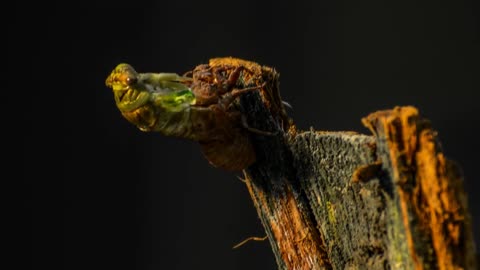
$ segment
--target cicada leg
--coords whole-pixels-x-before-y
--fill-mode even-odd
[[[193,71],[189,71],[185,72],[182,76],[182,77],[186,77],[191,78],[193,77]]]
[[[237,98],[246,93],[262,89],[266,86],[266,83],[263,83],[262,85],[251,87],[240,89],[235,89],[230,92],[225,93],[218,102],[221,104],[226,108],[228,108],[231,103]]]
[[[244,70],[244,68],[243,66],[239,66],[235,68],[229,76],[226,83],[227,84],[226,86],[229,91],[237,82],[240,76],[242,70]]]
[[[278,131],[273,132],[261,130],[259,129],[253,128],[248,125],[246,117],[243,114],[241,117],[242,125],[244,128],[253,133],[265,136],[276,136],[278,133]]]
[[[223,94],[228,92],[236,85],[241,73],[241,71],[245,69],[246,68],[242,66],[238,66],[229,74],[228,78],[223,77],[222,72],[227,70],[230,68],[227,66],[224,66],[220,67],[215,67],[213,71],[214,79],[214,81],[220,94]]]

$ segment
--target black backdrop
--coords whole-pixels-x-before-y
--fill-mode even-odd
[[[281,94],[294,108],[291,115],[301,129],[368,131],[361,125],[360,118],[371,112],[399,105],[414,105],[431,121],[438,132],[447,156],[459,162],[463,167],[477,242],[480,238],[480,200],[477,194],[480,189],[475,173],[480,147],[477,137],[480,123],[478,1],[451,1],[441,2],[402,1],[398,3],[379,1],[358,1],[351,3],[340,1],[295,1],[287,4],[279,1],[129,1],[87,3],[37,4],[17,3],[8,22],[7,36],[9,69],[17,98],[8,100],[14,106],[13,115],[22,112],[23,166],[22,215],[27,218],[22,246],[31,246],[31,269],[57,266],[63,269],[222,269],[275,269],[275,262],[267,241],[250,243],[233,251],[233,245],[250,236],[263,236],[262,228],[244,185],[232,174],[209,167],[195,143],[141,132],[124,120],[114,105],[112,94],[104,85],[105,76],[120,62],[128,62],[142,72],[185,72],[213,57],[234,56],[275,67],[281,74]]]

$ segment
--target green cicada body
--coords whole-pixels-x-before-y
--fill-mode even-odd
[[[263,68],[257,64],[232,58],[217,58],[210,61],[209,65],[200,65],[191,72],[191,77],[181,76],[174,73],[138,73],[129,64],[119,64],[107,78],[106,85],[113,90],[114,98],[118,109],[127,120],[143,131],[159,132],[164,135],[183,138],[199,142],[205,156],[213,166],[229,170],[241,170],[252,164],[255,160],[255,153],[250,140],[251,128],[246,127],[236,101],[237,97],[244,93],[255,90],[262,90],[266,85],[261,76],[255,76]],[[253,85],[253,87],[238,87],[239,81],[244,85]]]

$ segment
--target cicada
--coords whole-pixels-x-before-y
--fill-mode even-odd
[[[248,92],[265,90],[267,83],[261,75],[262,67],[255,63],[231,58],[212,59],[208,65],[197,66],[194,70],[182,76],[175,73],[139,73],[129,64],[119,64],[111,73],[106,80],[106,85],[113,90],[114,98],[117,107],[125,119],[142,131],[149,132],[158,132],[164,135],[188,139],[199,143],[205,157],[215,167],[235,171],[244,169],[256,161],[255,152],[250,139],[251,132],[270,136],[272,133],[259,130],[249,127],[238,107],[238,97]]]

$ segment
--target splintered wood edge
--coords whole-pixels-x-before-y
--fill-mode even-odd
[[[441,270],[454,269],[475,269],[475,252],[470,217],[468,212],[466,196],[462,186],[463,180],[459,172],[459,168],[446,158],[442,152],[436,133],[431,127],[428,121],[419,117],[418,109],[412,107],[396,107],[392,110],[375,112],[361,120],[367,126],[377,138],[377,142],[386,144],[378,147],[386,150],[388,156],[383,156],[382,162],[390,166],[392,180],[395,185],[395,190],[398,194],[406,237],[410,253],[415,269],[428,269],[434,266]],[[428,250],[433,249],[433,255]]]

